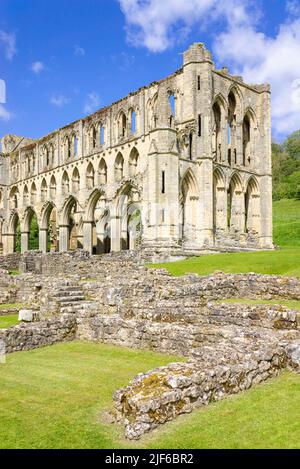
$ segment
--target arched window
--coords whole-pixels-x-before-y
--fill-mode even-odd
[[[115,181],[117,182],[121,181],[123,177],[123,173],[124,159],[121,153],[119,152],[116,158],[114,167],[115,173]]]
[[[67,172],[65,171],[62,178],[62,194],[65,196],[69,194],[70,186],[69,181],[69,177]]]
[[[95,183],[95,173],[94,168],[92,164],[93,163],[89,163],[88,168],[87,166],[86,177],[86,186],[88,189],[92,189],[94,187]]]
[[[56,196],[56,189],[57,185],[56,184],[56,180],[53,174],[50,181],[50,195],[51,199],[54,199]]]
[[[170,115],[173,116],[174,119],[176,114],[175,103],[175,98],[174,93],[169,93],[169,99],[170,111]]]
[[[94,149],[97,145],[97,133],[96,129],[94,125],[92,125],[91,128],[91,148]]]
[[[11,190],[10,194],[9,199],[10,204],[9,202],[10,209],[14,209],[18,208],[18,200],[19,192],[17,187],[15,187]]]
[[[41,186],[41,198],[42,202],[46,201],[47,199],[47,195],[48,189],[47,184],[45,179],[43,179]]]
[[[134,134],[136,133],[136,113],[133,109],[131,112],[131,133]]]
[[[99,184],[106,184],[107,182],[107,166],[105,160],[102,158],[99,164]]]
[[[73,193],[77,193],[79,191],[80,185],[80,177],[79,172],[77,168],[75,168],[72,174],[72,191]]]
[[[32,183],[30,195],[30,201],[31,205],[35,205],[37,198],[37,191],[35,183]]]
[[[64,153],[65,159],[70,159],[71,157],[71,150],[70,141],[68,136],[65,137],[64,146]]]
[[[23,203],[24,207],[28,206],[29,204],[29,193],[27,185],[24,187],[23,196]]]
[[[50,144],[49,151],[49,165],[52,166],[54,165],[54,145],[52,144]]]
[[[248,115],[245,115],[243,122],[243,165],[250,164],[251,160],[251,150],[250,146],[251,134],[251,127],[250,120]]]
[[[78,156],[78,138],[76,134],[73,134],[72,140],[73,148],[73,155],[74,157]]]
[[[127,121],[125,113],[122,111],[119,116],[118,123],[118,134],[119,138],[122,138],[126,137],[127,133]]]
[[[135,176],[137,172],[137,170],[139,154],[136,148],[135,147],[131,150],[129,158],[129,175],[131,176]]]
[[[222,161],[222,145],[221,124],[221,108],[218,102],[215,102],[213,106],[214,121],[214,125],[213,136],[214,136],[213,143],[213,150],[216,160],[221,161]]]
[[[104,145],[105,143],[105,130],[104,126],[100,124],[100,145]]]
[[[46,144],[44,147],[44,159],[45,163],[44,163],[47,168],[49,165],[49,159],[50,159],[48,146]]]

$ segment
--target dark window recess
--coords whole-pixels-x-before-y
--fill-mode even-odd
[[[198,136],[201,137],[202,133],[202,120],[201,115],[198,115]]]
[[[161,222],[164,223],[165,221],[165,211],[163,208],[161,211]]]
[[[165,192],[165,171],[162,171],[162,190],[161,188],[163,195]]]
[[[201,89],[201,79],[199,75],[197,78],[198,91],[199,90]]]

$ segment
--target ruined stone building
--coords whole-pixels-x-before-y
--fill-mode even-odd
[[[82,248],[92,253],[99,253],[140,248],[150,251],[173,253],[196,253],[204,250],[272,248],[272,203],[270,89],[268,85],[247,85],[240,76],[231,76],[226,68],[217,71],[209,53],[201,43],[194,43],[183,55],[183,67],[166,78],[144,87],[113,104],[37,140],[8,135],[3,138],[0,156],[0,246],[4,254],[11,253],[16,249],[16,238],[20,235],[22,253],[30,249],[29,240],[30,225],[35,216],[39,231],[39,249],[44,252],[51,250],[67,251]]]

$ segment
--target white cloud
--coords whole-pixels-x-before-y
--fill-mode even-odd
[[[85,56],[86,53],[84,48],[81,47],[77,45],[74,48],[74,55],[79,56]]]
[[[87,96],[84,106],[84,113],[87,114],[94,112],[96,109],[100,107],[101,100],[100,99],[99,95],[95,92],[94,91],[90,93]]]
[[[50,99],[50,103],[55,106],[58,107],[62,107],[67,104],[69,103],[69,99],[63,95],[61,94],[53,94]]]
[[[299,16],[300,14],[300,5],[299,1],[295,0],[288,0],[286,3],[286,9],[289,14],[293,16]]]
[[[232,73],[244,76],[245,80],[251,83],[270,83],[272,91],[272,111],[273,127],[275,134],[282,136],[300,127],[300,0],[285,0],[286,18],[284,23],[278,26],[278,33],[274,36],[269,36],[262,32],[260,27],[263,11],[259,8],[263,3],[251,0],[176,0],[118,0],[125,16],[127,37],[134,46],[143,46],[152,52],[161,52],[175,45],[179,39],[187,36],[193,28],[197,27],[199,31],[199,38],[201,42],[201,30],[211,31],[213,38],[213,50],[216,61],[229,66]]]
[[[214,50],[219,60],[226,61],[233,67],[233,72],[243,75],[246,81],[253,83],[270,83],[272,92],[272,117],[275,134],[283,135],[300,128],[300,63],[299,59],[300,55],[300,14],[299,17],[285,23],[280,26],[278,33],[275,37],[270,37],[258,31],[251,25],[236,26],[221,34],[215,41]]]
[[[39,61],[36,61],[32,63],[30,68],[32,72],[38,75],[41,71],[43,71],[45,67],[44,66],[43,62]]]
[[[8,60],[12,60],[17,51],[16,46],[16,37],[15,33],[9,33],[2,30],[0,30],[0,47],[1,45],[4,50],[4,54]]]
[[[194,25],[198,25],[203,28],[212,22],[226,19],[233,24],[237,23],[248,22],[250,17],[246,7],[251,4],[253,6],[252,0],[223,0],[223,2],[216,0],[148,0],[144,1],[138,0],[119,0],[120,5],[126,20],[126,25],[127,37],[130,43],[136,46],[144,46],[153,52],[160,52],[165,50],[176,42],[186,36]]]
[[[12,113],[5,108],[1,103],[0,106],[0,120],[7,122],[11,120],[13,116],[13,113]]]

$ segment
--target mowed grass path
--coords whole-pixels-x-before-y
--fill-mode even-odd
[[[216,271],[222,271],[226,273],[242,273],[251,272],[267,274],[294,276],[300,277],[300,200],[282,200],[274,203],[274,243],[280,246],[280,250],[270,251],[248,252],[234,253],[214,254],[190,258],[180,261],[162,264],[156,264],[151,267],[164,267],[174,276],[183,275],[187,273],[196,273],[200,275],[208,275]]]
[[[279,377],[242,394],[228,398],[223,401],[198,410],[189,415],[183,416],[153,432],[138,442],[130,442],[124,439],[122,427],[107,422],[105,412],[111,408],[113,392],[128,383],[138,372],[145,371],[178,359],[146,351],[137,351],[108,345],[79,342],[71,342],[21,353],[9,354],[6,365],[0,365],[0,448],[217,448],[299,448],[300,434],[300,376],[292,373],[284,373]]]

